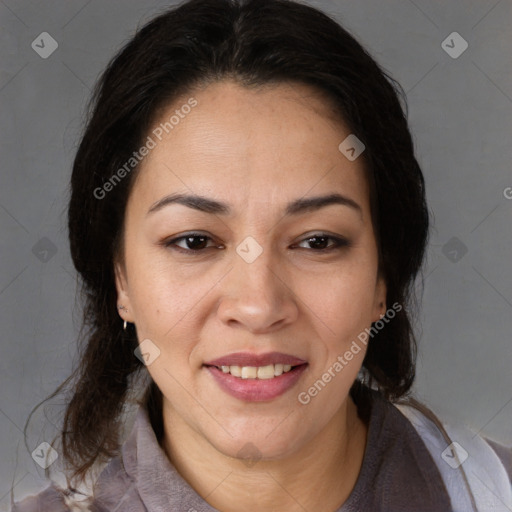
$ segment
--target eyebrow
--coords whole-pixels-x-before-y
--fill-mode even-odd
[[[171,194],[159,200],[152,205],[148,211],[148,215],[164,208],[172,204],[180,204],[196,210],[211,214],[229,215],[232,211],[229,205],[221,202],[198,195],[188,194]],[[288,204],[285,211],[285,215],[297,215],[335,204],[346,206],[356,211],[362,218],[362,207],[352,199],[337,193],[327,195],[314,197],[300,198]]]

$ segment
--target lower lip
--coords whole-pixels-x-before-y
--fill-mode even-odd
[[[206,368],[211,374],[222,389],[227,393],[234,397],[244,401],[257,402],[269,401],[283,394],[294,386],[297,382],[306,368],[308,364],[302,364],[285,373],[271,379],[244,379],[235,377],[228,373],[226,373],[214,366],[206,366]]]

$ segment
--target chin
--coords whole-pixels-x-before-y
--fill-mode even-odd
[[[248,460],[248,466],[252,465],[258,461],[273,460],[279,460],[287,457],[297,450],[297,435],[290,434],[286,436],[284,432],[277,433],[275,427],[267,429],[263,429],[259,432],[255,432],[254,425],[249,429],[245,429],[232,437],[223,436],[223,440],[210,440],[210,443],[220,452],[227,456],[242,460]]]

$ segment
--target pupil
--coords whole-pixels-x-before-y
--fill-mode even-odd
[[[202,236],[189,236],[191,237],[187,237],[187,244],[190,249],[197,249],[204,248],[206,241],[206,237]]]
[[[326,243],[328,239],[327,237],[313,237],[309,239],[309,241],[310,245],[314,248],[321,249],[323,249],[327,247],[327,243]]]

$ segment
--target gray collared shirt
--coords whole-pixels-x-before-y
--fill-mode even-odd
[[[346,502],[336,512],[384,511],[389,512],[442,512],[451,510],[450,498],[437,468],[422,440],[409,422],[394,406],[375,393],[370,415],[367,445],[361,470],[355,486]],[[37,495],[14,504],[13,512],[73,512],[77,510],[96,512],[215,512],[214,508],[205,501],[182,477],[171,463],[157,440],[146,409],[141,406],[137,412],[131,432],[122,447],[120,456],[113,458],[102,471],[94,487],[94,502],[81,509],[67,505],[63,496],[53,485]],[[490,442],[509,472],[512,465],[510,451]]]

